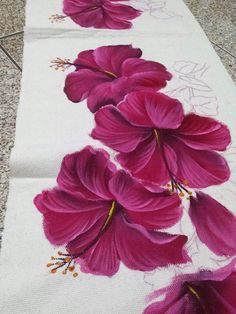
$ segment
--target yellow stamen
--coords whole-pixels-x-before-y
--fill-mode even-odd
[[[109,71],[104,70],[103,72],[115,78],[117,78],[117,75]]]
[[[112,203],[112,205],[109,211],[108,216],[106,220],[102,229],[103,229],[107,226],[111,219],[114,213],[115,209],[115,204],[116,204],[114,200]]]
[[[75,279],[78,275],[78,273],[74,273],[73,276]]]
[[[95,10],[99,7],[98,6],[94,6],[86,10],[87,12]]]
[[[55,23],[60,23],[64,21],[66,17],[67,16],[56,14],[54,14],[50,16],[49,19],[51,22],[52,23],[57,22]]]
[[[160,148],[160,136],[159,132],[155,129],[154,130],[154,134],[155,134],[158,145]]]
[[[51,263],[49,263],[45,266],[50,267],[54,265],[55,264]]]
[[[195,289],[190,286],[188,286],[189,289],[192,294],[200,301],[201,300],[199,295]]]
[[[50,272],[53,274],[54,274],[58,271],[56,269],[52,269]]]
[[[195,296],[202,308],[205,314],[208,314],[208,312],[205,306],[202,302],[201,298],[198,293],[192,286],[188,285],[188,288],[191,293]]]

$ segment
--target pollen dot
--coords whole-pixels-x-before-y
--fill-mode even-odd
[[[68,268],[70,272],[73,272],[75,270],[75,266],[71,266]]]
[[[45,266],[50,267],[54,264],[50,263],[49,263]]]
[[[58,271],[56,269],[52,269],[50,272],[53,274],[54,274]]]
[[[65,262],[69,263],[71,260],[71,258],[70,257],[66,257],[65,260]]]
[[[78,273],[74,273],[73,276],[75,279],[78,275]]]
[[[179,193],[180,198],[181,197],[184,197],[185,196],[183,192]]]

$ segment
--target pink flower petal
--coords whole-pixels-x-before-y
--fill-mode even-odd
[[[88,98],[88,107],[93,114],[95,112],[101,107],[108,105],[112,105],[116,106],[120,101],[124,99],[125,95],[131,91],[133,87],[132,82],[127,78],[122,77],[110,82],[104,82],[100,84],[92,90],[92,91]]]
[[[122,75],[131,77],[139,73],[153,72],[154,74],[154,71],[158,77],[158,73],[163,79],[163,75],[164,75],[166,80],[170,80],[172,76],[167,70],[165,66],[160,63],[154,61],[150,61],[142,59],[132,58],[128,58],[130,59],[125,60],[122,65]]]
[[[115,107],[111,106],[105,106],[98,111],[95,115],[96,126],[92,132],[92,137],[99,140],[106,145],[114,149],[119,151],[126,152],[131,151],[137,147],[138,143],[144,139],[149,135],[149,130],[143,128],[143,129],[132,126],[122,115]]]
[[[79,152],[69,155],[64,158],[60,172],[57,180],[60,187],[69,192],[77,193],[83,195],[87,199],[104,199],[108,200],[113,198],[108,188],[108,183],[112,176],[113,176],[116,169],[114,165],[109,160],[109,155],[103,150],[95,150],[90,146],[88,146]]]
[[[75,64],[77,69],[82,69],[85,67],[89,67],[87,68],[92,69],[99,70],[99,67],[96,62],[94,58],[94,50],[87,50],[80,52],[77,57],[78,58],[74,60],[73,64]]]
[[[121,165],[124,168],[128,170],[131,174],[135,176],[138,173],[144,168],[145,168],[155,151],[156,147],[156,142],[151,134],[146,140],[142,142],[131,152],[125,153],[121,153],[116,156],[117,160]]]
[[[177,136],[187,145],[195,149],[204,150],[202,149],[211,150],[216,150],[221,151],[225,150],[231,141],[229,129],[221,123],[211,118],[207,117],[203,117],[193,114],[188,114],[184,119],[181,125],[177,130]]]
[[[128,217],[132,222],[140,224],[149,229],[155,229],[166,228],[172,226],[178,222],[182,215],[182,210],[180,206],[181,200],[175,195],[171,195],[167,192],[159,193],[153,193],[144,188],[144,186],[132,178],[126,173],[123,171],[119,171],[111,180],[109,184],[110,190],[113,194],[115,198],[123,207],[126,212]]]
[[[64,6],[63,11],[65,15],[70,17],[73,21],[83,27],[107,28],[116,29],[128,29],[133,25],[128,21],[140,16],[141,12],[129,6],[122,4],[115,4],[110,1],[96,1],[68,0],[64,0]]]
[[[128,268],[143,271],[149,271],[161,266],[165,266],[172,264],[185,263],[189,261],[188,255],[183,247],[187,240],[187,237],[180,235],[170,235],[165,233],[161,233],[153,231],[148,231],[142,226],[127,222],[125,218],[117,216],[115,223],[115,240],[119,256],[122,261]]]
[[[171,79],[172,75],[166,70],[165,66],[157,62],[144,60],[144,59],[131,58],[124,61],[122,65],[122,75],[126,77],[132,78],[135,89],[133,90],[153,90],[157,91],[166,86],[167,82]]]
[[[106,82],[113,80],[112,79],[108,77],[105,73],[97,72],[87,69],[81,69],[81,70],[73,72],[67,75],[65,83],[64,91],[70,101],[75,102],[79,102],[83,100],[88,97],[93,89],[99,84]]]
[[[184,308],[187,301],[186,298],[179,298],[181,299],[174,300],[169,304],[164,304],[164,302],[157,302],[152,304],[147,307],[143,313],[144,314],[178,314],[183,313],[182,309]],[[186,314],[204,314],[201,312],[196,311],[196,306],[193,313],[192,310],[192,308],[189,312],[188,310],[184,312]]]
[[[219,255],[223,255],[232,256],[236,254],[236,218],[228,209],[208,195],[202,192],[198,192],[195,197],[197,198],[191,197],[189,214],[192,221],[196,229],[198,235],[201,241],[209,247],[215,254]]]
[[[43,224],[45,235],[50,242],[55,245],[63,245],[77,237],[77,236],[90,228],[103,216],[105,220],[108,211],[111,206],[111,202],[105,201],[88,201],[55,189],[53,190],[44,192],[38,195],[34,200],[35,205],[44,216],[44,220]]]
[[[96,0],[92,0],[89,2],[86,0],[63,0],[63,11],[66,15],[70,15],[75,13],[81,10],[88,8],[92,5],[95,5]]]
[[[174,129],[178,127],[181,123],[183,119],[183,111],[182,104],[178,101],[160,93],[149,92],[145,91],[137,91],[129,94],[123,102],[119,104],[118,108],[132,124],[154,128],[163,129]]]
[[[177,158],[178,171],[175,176],[181,180],[188,180],[188,186],[192,188],[204,188],[213,185],[221,184],[229,179],[230,171],[228,165],[226,161],[223,157],[216,153],[211,151],[199,150],[195,150],[187,146],[181,141],[174,137],[173,139],[168,141],[170,145],[174,150],[176,154]]]
[[[177,168],[176,161],[176,157],[175,153],[171,147],[167,144],[163,145],[162,151],[164,151],[165,159],[163,158],[163,154],[160,150],[154,137],[153,136],[142,142],[141,142],[133,152],[123,153],[118,154],[117,159],[123,168],[127,169],[133,176],[139,179],[152,183],[162,185],[167,184],[170,180],[170,172],[167,167],[167,163],[172,173],[175,173]]]
[[[156,313],[165,314],[177,314],[182,313],[193,314],[191,313],[200,314],[206,313],[213,314],[215,313],[234,314],[236,306],[235,291],[236,280],[235,263],[234,259],[230,264],[213,271],[209,270],[204,270],[197,273],[181,275],[174,278],[169,286],[158,290],[152,293],[147,299],[151,300],[162,297],[162,300],[156,302],[148,306],[144,312],[144,314],[152,314]]]
[[[103,11],[102,10],[100,7],[94,8],[88,7],[90,8],[80,10],[80,12],[70,15],[70,17],[74,22],[83,27],[89,28],[90,27],[101,28],[105,28]]]
[[[77,260],[81,266],[81,271],[92,274],[99,275],[112,276],[119,270],[120,260],[117,250],[116,245],[115,233],[112,224],[103,234],[93,247],[84,254]]]
[[[106,71],[113,73],[117,76],[121,74],[121,69],[122,63],[126,60],[130,58],[139,58],[142,54],[142,50],[138,48],[133,48],[132,45],[117,45],[115,46],[102,46],[94,50],[94,55],[96,63],[98,64],[100,68]]]
[[[98,200],[101,198],[100,197],[89,190],[83,184],[80,179],[78,175],[77,166],[77,162],[79,157],[79,153],[74,153],[64,157],[61,167],[60,171],[57,178],[57,182],[59,186],[62,190],[85,198],[85,199],[94,200]]]
[[[119,30],[130,29],[132,27],[132,23],[126,20],[124,20],[117,18],[114,17],[114,19],[107,11],[105,12],[104,13],[104,26],[99,28],[103,28]]]
[[[93,226],[85,232],[79,235],[73,240],[68,243],[66,247],[69,254],[76,256],[80,255],[81,253],[81,256],[91,248],[93,247],[100,235],[100,234],[106,220],[103,215],[101,218],[99,218]],[[77,262],[80,262],[80,259],[78,258]]]
[[[141,11],[137,10],[130,6],[123,4],[114,4],[111,2],[105,2],[104,4],[104,8],[109,16],[116,20],[131,20],[136,18],[141,15]]]

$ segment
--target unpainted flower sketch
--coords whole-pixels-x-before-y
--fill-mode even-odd
[[[171,71],[173,75],[172,86],[171,88],[166,90],[165,93],[170,96],[179,99],[187,110],[195,113],[200,115],[209,116],[218,116],[218,106],[219,106],[217,98],[214,93],[214,92],[204,78],[204,76],[208,73],[209,69],[206,64],[200,64],[195,62],[182,60],[180,61],[176,61],[172,67],[171,66]]]
[[[169,19],[179,17],[181,17],[181,15],[169,9],[169,5],[167,1],[151,0],[131,0],[131,4],[136,8],[137,8],[145,13],[147,13],[152,17],[156,19]]]

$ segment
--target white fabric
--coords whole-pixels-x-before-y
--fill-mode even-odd
[[[29,0],[27,7],[25,35],[24,65],[21,96],[18,114],[15,146],[11,158],[11,171],[10,190],[0,264],[0,314],[66,314],[70,313],[75,314],[141,314],[146,305],[145,296],[153,290],[166,284],[173,275],[181,269],[172,267],[148,273],[128,270],[124,265],[115,276],[110,278],[79,273],[79,277],[75,279],[71,276],[49,275],[45,266],[55,251],[45,238],[42,227],[42,217],[35,208],[32,201],[35,195],[44,189],[54,186],[61,161],[64,155],[78,150],[88,144],[98,147],[103,147],[100,143],[91,139],[89,134],[94,124],[93,116],[86,107],[86,103],[75,104],[68,101],[63,91],[63,87],[66,74],[49,68],[50,60],[60,57],[74,59],[78,52],[105,45],[130,44],[143,50],[143,58],[163,63],[174,76],[172,81],[168,83],[165,92],[178,98],[182,101],[186,110],[193,110],[198,113],[215,117],[229,126],[233,140],[231,149],[223,155],[231,161],[236,139],[235,118],[236,109],[235,105],[236,93],[233,83],[200,27],[181,0],[157,1],[149,1],[155,5],[160,5],[162,9],[157,12],[155,17],[151,17],[148,11],[135,21],[132,31],[119,31],[97,30],[81,28],[68,19],[62,24],[51,24],[47,16],[56,13],[61,13],[61,0]],[[235,213],[236,197],[232,191],[236,188],[232,181],[223,185],[205,190]],[[193,270],[203,266],[216,266],[212,260],[213,254],[203,245],[199,244],[202,253],[192,256],[195,265],[189,268]],[[175,231],[182,232],[192,237],[193,231],[186,215],[181,226],[176,227]],[[148,1],[131,1],[137,8],[148,5]],[[230,165],[233,171],[235,166],[230,161]],[[189,267],[184,266],[184,272],[188,271]]]

